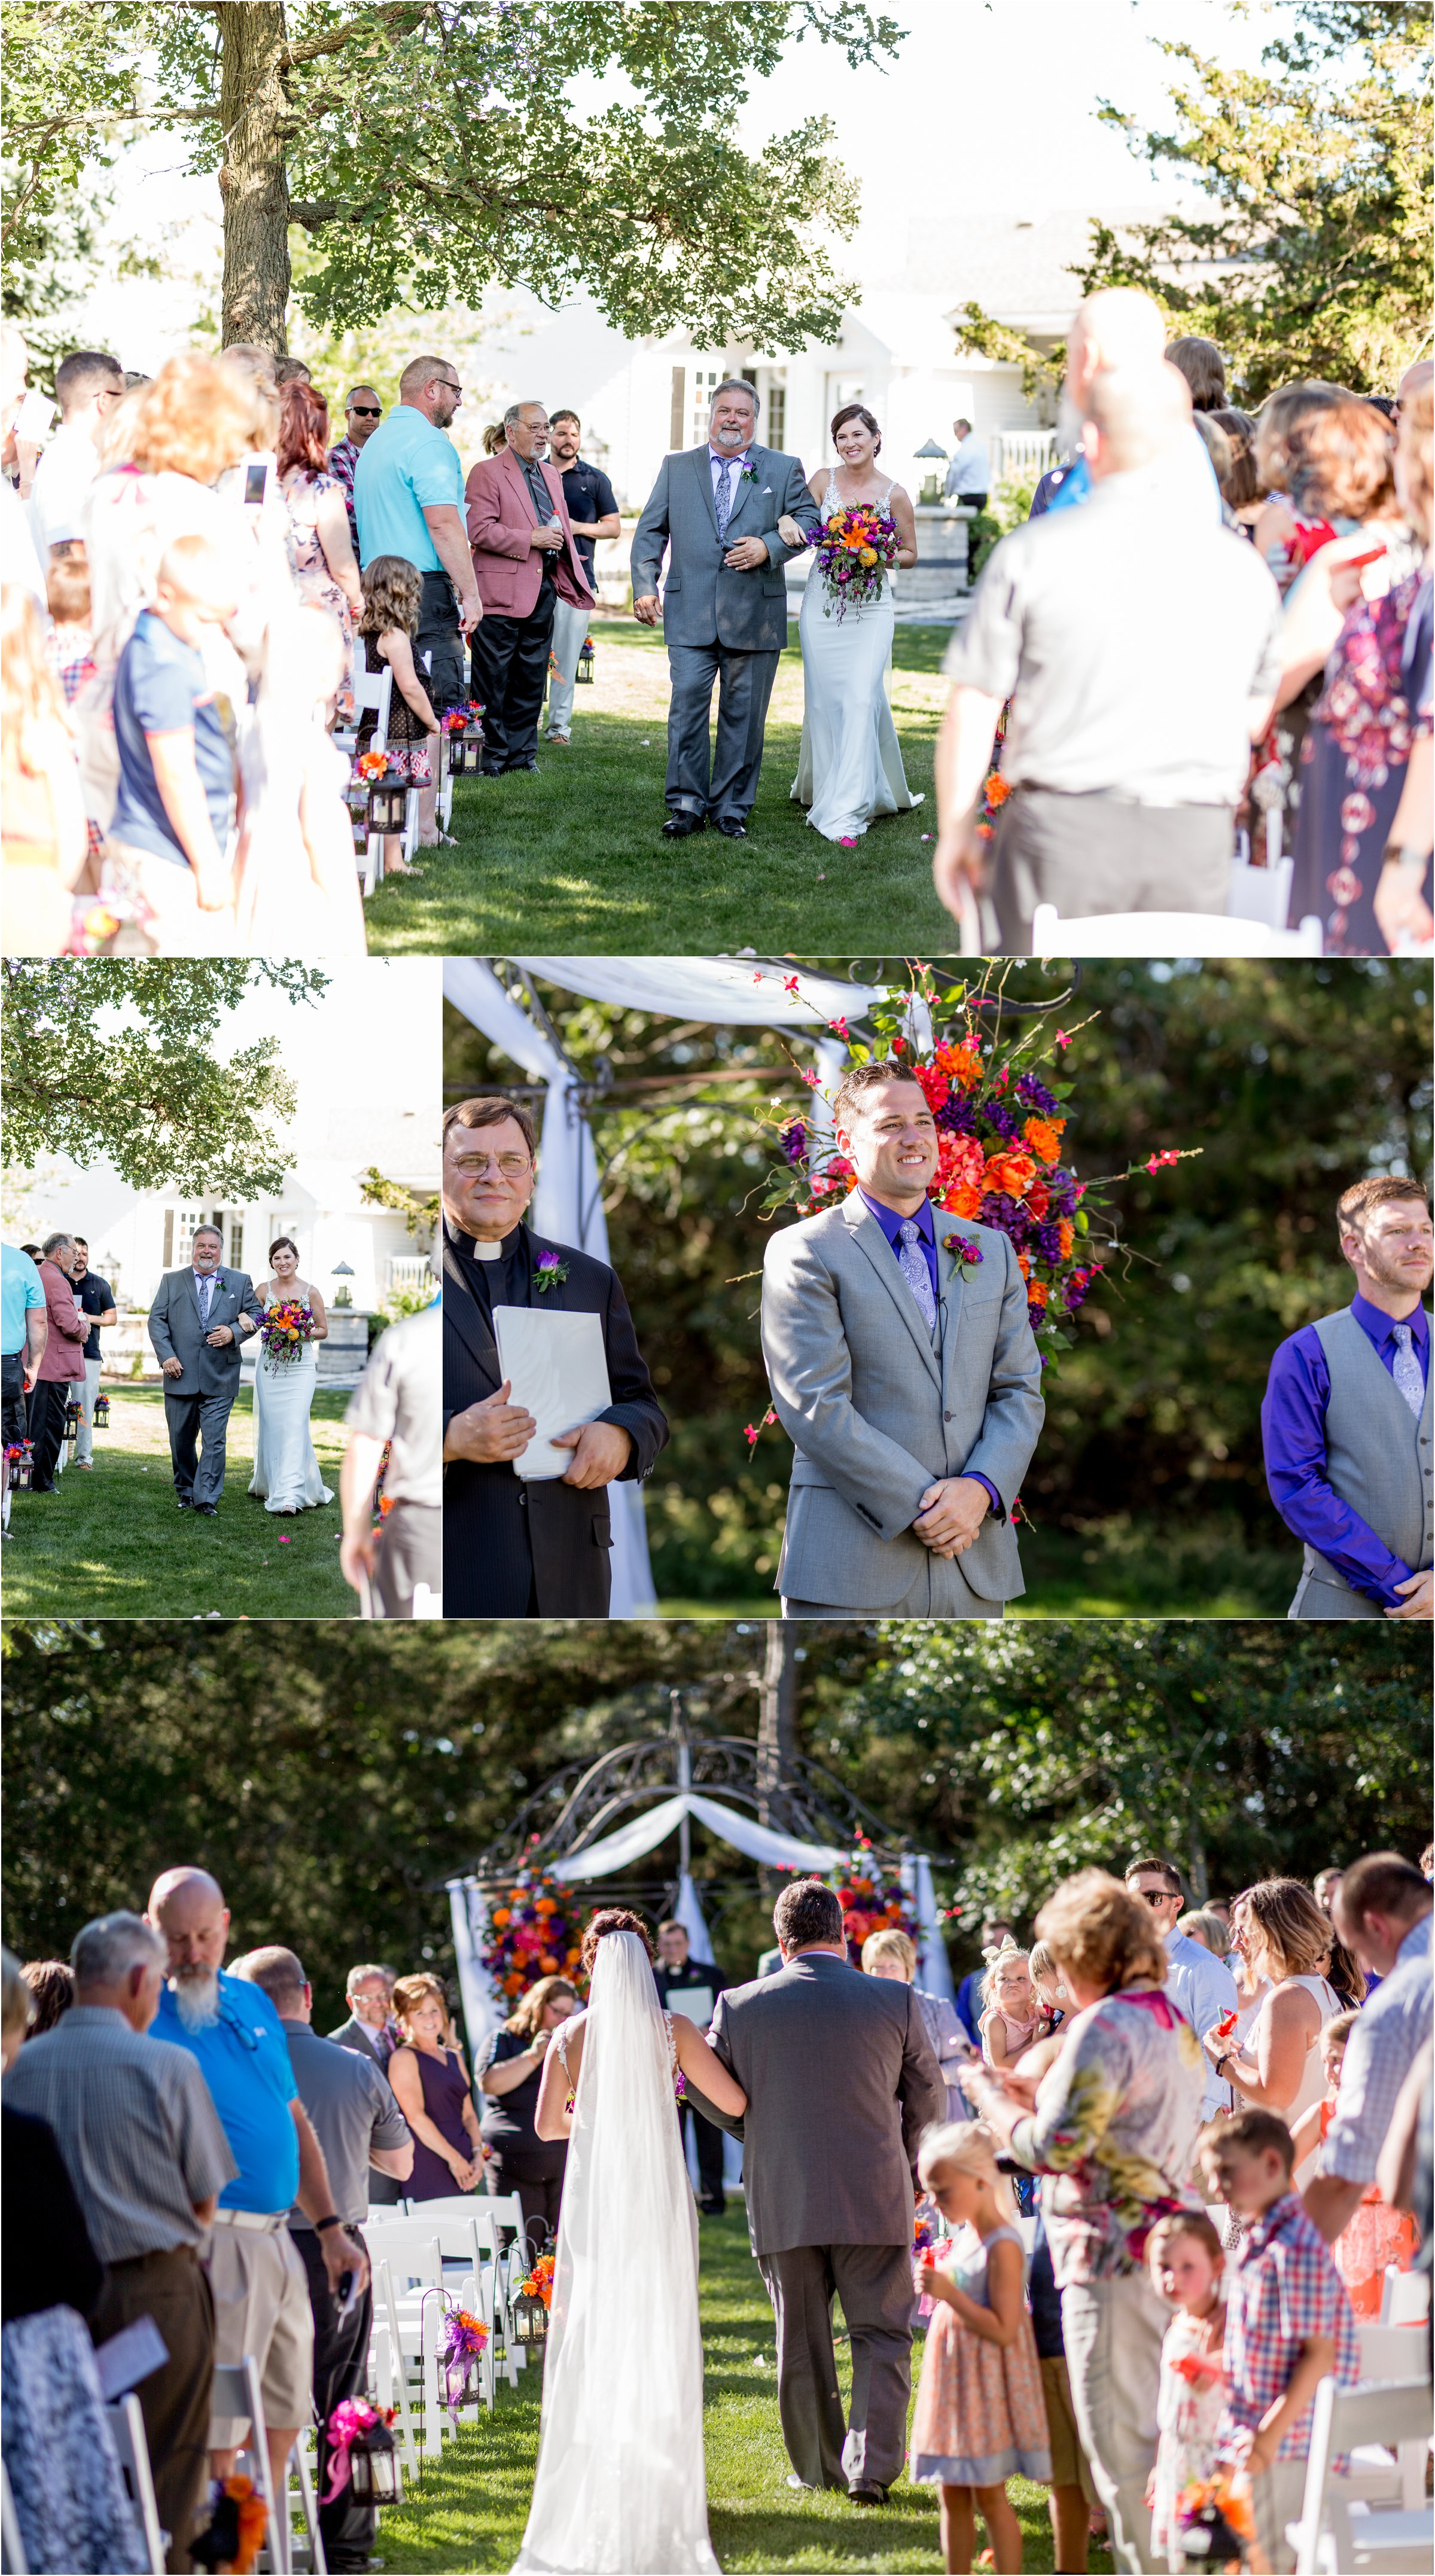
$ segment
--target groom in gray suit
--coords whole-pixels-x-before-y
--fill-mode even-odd
[[[944,1215],[926,1196],[938,1167],[938,1130],[921,1088],[899,1062],[874,1060],[852,1067],[833,1100],[837,1138],[858,1182],[844,1202],[776,1233],[765,1254],[761,1331],[774,1408],[795,1446],[785,1536],[777,1580],[786,1617],[845,1618],[867,1615],[995,1617],[1024,1587],[1011,1511],[1044,1420],[1040,1366],[1015,1250],[1001,1231]]]
[[[215,1227],[199,1227],[193,1236],[190,1267],[164,1274],[148,1314],[149,1335],[163,1368],[166,1415],[178,1508],[213,1518],[223,1489],[227,1424],[240,1377],[240,1343],[263,1322],[264,1309],[247,1274],[221,1266],[222,1238]]]
[[[747,2112],[735,2121],[702,2102],[703,2114],[742,2139],[749,2236],[776,2314],[779,2413],[795,2486],[842,2489],[858,2504],[882,2504],[903,2465],[910,2380],[914,2193],[911,2173],[924,2129],[947,2118],[946,2090],[911,1986],[863,1975],[849,1965],[840,1902],[830,1887],[805,1879],[783,1888],[772,1917],[784,1964],[779,1972],[719,1996],[708,2042],[748,2094]],[[833,2347],[831,2301],[840,2298],[850,2338],[852,2384],[849,2417],[844,2425]]]
[[[768,702],[788,627],[783,566],[796,552],[776,532],[784,513],[806,530],[818,522],[799,459],[759,446],[756,437],[759,396],[744,379],[720,384],[713,396],[706,444],[666,456],[634,534],[631,558],[634,615],[646,625],[664,624],[672,680],[664,834],[675,841],[701,830],[708,819],[727,837],[742,838],[757,791]],[[710,750],[709,724],[714,679],[719,692],[715,753]],[[660,611],[657,578],[666,545],[670,569]]]

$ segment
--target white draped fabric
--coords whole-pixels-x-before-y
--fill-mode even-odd
[[[805,1842],[765,1827],[755,1819],[695,1790],[676,1792],[585,1849],[544,1864],[555,1880],[577,1885],[623,1872],[677,1831],[685,1816],[752,1860],[768,1866],[829,1874],[849,1855],[841,1847]],[[471,2050],[475,2049],[502,2016],[502,2008],[480,1959],[488,1939],[488,1906],[472,1879],[449,1882],[456,1959]],[[918,1926],[918,1984],[926,1991],[956,2000],[939,1919],[929,1857],[914,1854],[902,1860],[900,1876]],[[707,1939],[692,1880],[683,1879],[677,1919],[687,1921],[692,1945]],[[695,1920],[690,1923],[681,1906],[682,1888],[687,1890]]]

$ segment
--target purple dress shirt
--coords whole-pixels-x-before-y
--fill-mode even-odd
[[[936,1240],[931,1200],[924,1200],[914,1217],[919,1230],[919,1247],[925,1259],[932,1285],[934,1301],[941,1310],[942,1296],[938,1273]],[[900,1267],[900,1229],[906,1220],[901,1212],[876,1199],[860,1188],[859,1194],[866,1208],[879,1224]],[[1002,1499],[988,1478],[978,1471],[971,1471],[973,1480],[979,1482],[988,1493],[995,1518],[1003,1522],[1007,1516]]]
[[[1330,1395],[1329,1363],[1316,1331],[1308,1325],[1281,1344],[1273,1357],[1261,1418],[1267,1485],[1278,1513],[1295,1535],[1318,1551],[1354,1587],[1389,1607],[1401,1606],[1397,1587],[1414,1571],[1391,1552],[1362,1519],[1333,1492],[1326,1475],[1325,1415]],[[1356,1293],[1350,1311],[1388,1372],[1394,1375],[1394,1320]],[[1407,1320],[1427,1384],[1430,1365],[1430,1319],[1418,1307]]]

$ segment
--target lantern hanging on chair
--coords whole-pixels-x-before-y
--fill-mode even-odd
[[[355,2502],[376,2507],[401,2501],[400,2469],[393,2436],[387,2425],[380,2419],[355,2436],[349,2450],[350,2487]]]
[[[512,2305],[512,2319],[515,2344],[523,2349],[541,2348],[546,2342],[548,2334],[548,2308],[540,2294],[528,2283],[519,2288]]]
[[[9,1463],[9,1482],[12,1490],[27,1490],[31,1487],[33,1466],[33,1448],[31,1442],[25,1441],[9,1447],[6,1452]]]
[[[68,1462],[72,1462],[76,1454],[78,1433],[82,1417],[82,1406],[78,1400],[71,1396],[66,1402],[64,1436]]]
[[[370,787],[368,802],[368,816],[370,829],[388,835],[401,834],[406,826],[407,786],[403,779],[379,781]]]
[[[110,1426],[110,1399],[106,1391],[100,1390],[96,1395],[93,1413],[93,1429],[98,1430],[107,1430]]]
[[[579,653],[576,672],[576,681],[580,684],[592,684],[594,680],[595,646],[591,634],[586,636]]]

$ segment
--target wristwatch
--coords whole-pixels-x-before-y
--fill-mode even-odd
[[[329,2229],[342,2226],[343,2222],[339,2215],[331,2214],[314,2223],[316,2233],[322,2233]]]
[[[1382,856],[1382,865],[1398,867],[1401,873],[1414,879],[1418,885],[1422,882],[1430,861],[1430,853],[1392,841],[1386,844]]]

